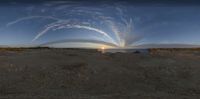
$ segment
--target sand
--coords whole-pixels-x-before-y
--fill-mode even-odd
[[[200,99],[200,51],[179,51],[170,51],[154,50],[149,53],[151,54],[135,53],[105,53],[103,54],[94,50],[70,49],[23,49],[21,50],[0,50],[0,99]]]

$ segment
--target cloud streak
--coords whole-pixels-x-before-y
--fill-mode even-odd
[[[50,26],[43,30],[35,36],[35,38],[31,41],[35,41],[48,32],[48,31],[53,29],[54,30],[68,28],[73,28],[84,29],[97,32],[98,33],[99,33],[104,36],[110,39],[110,41],[111,39],[113,43],[115,43],[112,37],[111,37],[105,32],[99,29],[93,27],[81,25],[73,25],[69,24],[65,25],[66,24],[62,25],[64,24],[59,25],[61,24],[58,24]]]
[[[123,47],[128,46],[134,42],[135,41],[130,39],[134,38],[130,35],[133,30],[133,24],[132,19],[127,17],[125,12],[123,11],[127,8],[121,4],[114,4],[113,6],[104,4],[105,5],[99,5],[98,7],[84,6],[83,4],[76,2],[67,2],[61,1],[55,2],[57,1],[53,2],[49,2],[42,4],[47,7],[43,8],[44,11],[45,9],[44,15],[47,11],[51,11],[47,13],[52,15],[50,15],[44,16],[40,15],[24,17],[8,23],[6,26],[8,27],[10,26],[18,23],[24,21],[36,19],[45,19],[52,20],[56,21],[49,24],[49,23],[45,25],[41,31],[37,33],[37,35],[32,39],[32,43],[33,42],[37,40],[47,33],[52,30],[55,31],[62,29],[68,29],[72,28],[77,29],[84,29],[90,31],[94,31],[94,33],[98,33],[98,34],[102,35],[102,38],[106,37],[108,40],[104,42],[109,42],[117,46],[118,47]],[[113,13],[115,13],[120,18],[115,18],[117,17],[112,14],[108,13],[106,13],[106,9],[113,9]],[[46,10],[48,7],[52,9],[50,10]],[[112,31],[108,33],[106,30],[108,30]],[[35,9],[38,7],[33,7],[31,8]],[[41,8],[40,10],[37,12],[41,12]],[[105,27],[106,29],[105,29],[101,27]],[[87,32],[90,33],[92,32]]]
[[[20,18],[14,21],[7,23],[6,27],[7,26],[8,27],[12,25],[16,24],[23,21],[28,20],[39,18],[49,19],[59,21],[57,20],[61,20],[60,19],[50,16],[30,16],[26,17]]]

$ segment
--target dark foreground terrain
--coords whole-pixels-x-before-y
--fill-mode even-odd
[[[94,50],[66,49],[14,49],[12,50],[6,49],[0,51],[0,99],[200,99],[200,51],[196,50],[160,50],[152,49],[150,54],[134,53],[108,53],[102,54]]]

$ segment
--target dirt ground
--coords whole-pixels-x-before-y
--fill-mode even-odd
[[[28,49],[24,50],[0,51],[0,99],[200,99],[200,51],[164,51],[154,52],[150,54],[134,53],[106,53],[102,54],[94,50],[68,49]]]

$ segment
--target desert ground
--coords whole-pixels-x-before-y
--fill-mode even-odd
[[[150,49],[149,54],[139,53],[105,53],[103,54],[95,50],[77,49],[57,49],[40,48],[36,49],[0,49],[0,99],[200,99],[200,50],[194,49],[185,50],[183,49]]]

